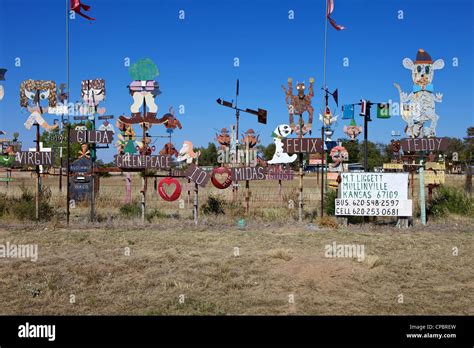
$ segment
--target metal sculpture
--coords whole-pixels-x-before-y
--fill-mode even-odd
[[[412,138],[436,137],[436,127],[439,117],[436,113],[435,106],[435,102],[442,102],[442,93],[434,93],[432,82],[434,75],[434,70],[441,70],[444,66],[444,61],[440,59],[433,61],[430,55],[422,49],[419,49],[414,63],[410,58],[403,59],[403,66],[412,71],[412,79],[414,84],[412,92],[408,94],[402,91],[401,87],[397,83],[393,83],[399,92],[400,98],[400,108],[402,117],[407,124],[405,131],[408,136]],[[430,127],[425,127],[425,122],[431,121]]]
[[[312,99],[314,96],[314,78],[310,78],[309,93],[305,95],[306,83],[296,83],[297,95],[293,95],[293,82],[292,78],[288,78],[287,82],[288,84],[288,89],[282,85],[282,88],[285,93],[285,99],[289,113],[289,121],[291,129],[298,135],[304,135],[312,130],[312,126],[314,110],[313,106],[311,104]],[[301,125],[295,125],[294,118],[294,114],[301,115],[305,112],[308,112],[308,122]]]
[[[34,80],[29,79],[22,82],[20,86],[20,106],[28,109],[30,115],[24,124],[29,131],[34,124],[38,124],[48,132],[57,128],[59,124],[49,125],[42,116],[44,113],[50,113],[51,108],[55,108],[57,103],[56,92],[56,85],[54,81]],[[47,106],[42,102],[47,101]]]
[[[177,157],[177,161],[179,162],[186,161],[187,164],[193,163],[193,160],[197,160],[201,153],[200,151],[194,152],[192,142],[188,141],[184,141],[182,147],[179,151],[179,153]]]
[[[357,137],[357,136],[361,134],[363,130],[363,127],[361,126],[357,126],[355,121],[356,120],[352,119],[349,126],[345,125],[343,128],[343,132],[349,137],[351,141],[354,141]]]
[[[281,125],[277,126],[272,134],[273,139],[275,144],[275,152],[271,160],[266,162],[269,164],[282,164],[291,163],[295,161],[297,157],[297,153],[290,156],[283,150],[283,144],[282,140],[290,135],[292,131],[291,126],[286,124]]]

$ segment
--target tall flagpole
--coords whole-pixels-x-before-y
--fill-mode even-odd
[[[66,186],[67,184],[66,195],[66,205],[67,225],[69,225],[70,213],[70,185],[69,181],[70,159],[70,138],[69,140],[70,132],[70,119],[69,110],[68,106],[70,97],[70,66],[69,43],[69,0],[65,0],[66,8],[65,14],[66,24],[66,63],[67,85],[67,101],[66,99],[67,116],[68,120],[67,125],[67,130],[66,134],[67,140],[67,167],[66,169],[67,179]]]
[[[327,166],[326,153],[324,149],[325,144],[324,139],[324,119],[321,127],[322,145],[323,149],[321,158],[322,162],[321,167],[321,212],[320,214],[322,218],[324,211],[324,196],[325,180],[327,183]],[[326,10],[324,14],[325,18],[324,42],[324,49],[323,72],[323,90],[326,90],[326,78],[327,56],[327,38],[328,20],[327,16],[328,10],[328,0],[325,0],[326,4]],[[326,174],[323,169],[323,164],[326,170]],[[327,102],[327,98],[325,98],[325,103]]]
[[[326,4],[325,19],[325,25],[324,44],[324,54],[323,73],[323,87],[325,90],[326,86],[326,79],[327,51],[327,37],[328,21],[327,17],[328,9],[328,2],[329,1],[325,0]]]

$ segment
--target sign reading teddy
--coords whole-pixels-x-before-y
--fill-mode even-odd
[[[408,94],[402,91],[399,85],[394,82],[394,86],[399,90],[401,116],[407,124],[405,131],[410,138],[417,138],[432,137],[436,136],[436,127],[439,117],[436,113],[435,106],[435,102],[442,102],[442,94],[438,93],[434,94],[433,84],[434,70],[441,70],[444,66],[444,61],[440,59],[433,61],[430,55],[422,49],[419,49],[414,62],[409,58],[403,59],[403,66],[407,69],[411,70],[413,83],[414,83],[412,92]],[[426,127],[425,123],[431,121],[430,127]]]

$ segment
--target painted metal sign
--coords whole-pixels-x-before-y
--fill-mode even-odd
[[[321,153],[323,149],[323,144],[320,138],[286,138],[282,140],[283,146],[283,151],[287,153]]]
[[[237,167],[231,169],[232,173],[232,179],[233,181],[256,180],[266,180],[265,169],[264,167]]]
[[[50,152],[42,151],[20,151],[15,154],[15,162],[16,162],[22,165],[40,165],[51,166],[52,164],[53,152],[49,151]]]
[[[92,176],[90,175],[92,171],[92,161],[87,158],[80,158],[72,163],[70,166],[70,173],[73,175],[69,178],[70,192],[70,198],[78,202],[87,200],[92,191]],[[98,193],[99,186],[94,184],[94,189],[95,193]]]
[[[206,171],[193,164],[190,164],[185,172],[185,176],[189,179],[197,184],[202,187],[205,187],[211,177],[211,175]]]
[[[170,156],[154,155],[138,155],[127,154],[123,155],[115,155],[114,158],[116,167],[127,169],[143,169],[147,168],[160,169],[170,169]]]
[[[390,199],[335,199],[335,214],[339,216],[412,216],[412,200]]]
[[[404,166],[403,163],[383,163],[383,169],[386,170],[403,170]]]
[[[371,200],[376,199],[383,199],[404,200],[408,200],[408,173],[341,173],[341,195],[340,199],[367,199]]]
[[[70,130],[70,141],[76,143],[89,143],[104,144],[108,144],[112,143],[114,131],[94,130]]]
[[[281,166],[270,166],[267,168],[267,172],[266,179],[269,180],[293,180],[294,178],[294,173],[292,169],[290,168],[284,168]]]
[[[400,141],[403,151],[410,151],[408,152],[416,151],[414,152],[423,151],[446,151],[448,147],[449,143],[447,138],[407,138]]]
[[[228,187],[232,184],[232,172],[229,168],[225,167],[220,167],[213,169],[211,176],[211,181],[214,186],[219,189],[225,189]]]
[[[425,170],[424,173],[424,182],[426,186],[431,185],[437,185],[444,184],[445,182],[445,174],[444,170]]]

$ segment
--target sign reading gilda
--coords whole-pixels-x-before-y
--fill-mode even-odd
[[[113,131],[95,130],[70,130],[70,140],[71,142],[83,144],[86,143],[111,144],[113,140]]]
[[[266,178],[265,168],[263,167],[238,167],[236,168],[232,168],[232,179],[233,181],[256,180],[265,180]]]
[[[142,169],[146,168],[161,169],[170,169],[170,156],[156,155],[137,155],[125,154],[123,155],[115,155],[115,165],[120,168],[133,169]]]

